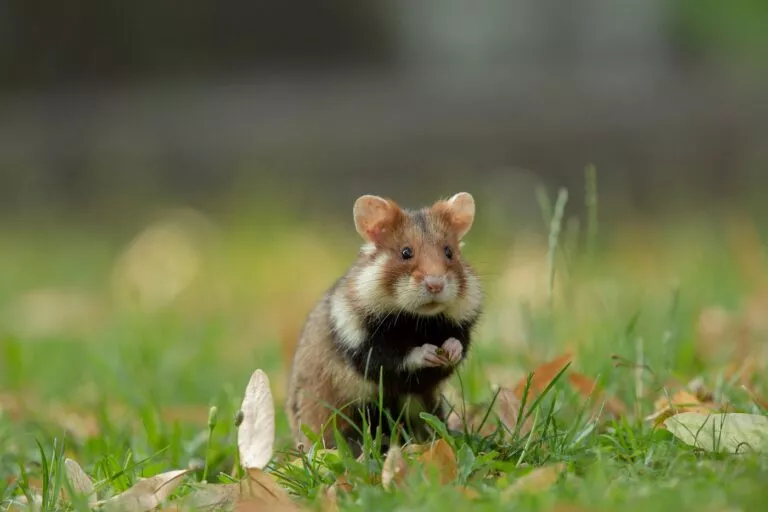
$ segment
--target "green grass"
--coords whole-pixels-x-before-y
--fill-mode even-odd
[[[437,510],[455,508],[544,510],[569,505],[585,510],[760,510],[767,495],[768,456],[756,454],[730,456],[702,453],[643,420],[674,379],[684,382],[701,375],[716,397],[726,396],[737,410],[765,414],[738,385],[722,377],[726,360],[703,358],[696,326],[702,309],[718,305],[739,313],[748,299],[761,290],[728,240],[729,226],[707,220],[656,225],[650,232],[596,231],[596,215],[582,221],[587,240],[542,232],[540,251],[523,263],[512,263],[490,233],[469,238],[468,256],[480,270],[489,292],[488,308],[470,359],[452,383],[470,403],[490,403],[494,396],[493,383],[510,385],[545,361],[572,349],[576,356],[571,368],[597,379],[603,388],[629,406],[624,418],[593,420],[585,399],[560,378],[529,413],[537,419],[532,436],[482,437],[465,433],[448,434],[439,424],[435,430],[454,447],[458,460],[457,485],[441,486],[436,479],[411,475],[409,491],[387,492],[375,480],[384,459],[380,453],[362,464],[345,453],[308,459],[305,466],[287,465],[294,457],[283,407],[287,352],[283,347],[313,301],[347,264],[357,244],[350,226],[323,227],[324,236],[288,225],[259,232],[233,223],[201,236],[195,247],[201,262],[194,277],[176,298],[158,307],[142,306],[132,294],[121,295],[110,285],[116,259],[131,239],[74,226],[28,234],[5,230],[7,243],[0,255],[0,467],[0,501],[6,503],[34,490],[43,491],[45,511],[68,508],[55,499],[67,485],[61,468],[65,457],[75,458],[98,484],[100,498],[125,490],[142,477],[189,466],[197,468],[175,494],[183,497],[208,467],[208,482],[228,481],[237,464],[235,416],[250,374],[259,367],[270,375],[277,406],[277,450],[270,468],[301,503],[315,506],[322,491],[346,471],[354,491],[339,496],[342,510]],[[38,304],[22,323],[18,302],[28,291],[44,289],[76,291],[91,298],[96,311],[79,322],[40,327],[48,311]],[[558,461],[566,464],[565,476],[545,492],[502,499],[502,489],[533,468]],[[502,284],[511,267],[524,264],[540,269],[538,285],[517,282],[531,305],[520,304],[521,290]],[[766,342],[766,333],[755,329],[749,341],[757,358]],[[566,226],[568,206],[561,199],[551,223]],[[208,410],[216,405],[219,419],[209,436]],[[481,496],[471,502],[458,489],[466,484]],[[619,360],[647,365],[647,371],[615,364]],[[759,393],[766,380],[758,371],[752,386]],[[596,198],[594,187],[588,187],[588,200]],[[723,334],[724,346],[736,341]]]

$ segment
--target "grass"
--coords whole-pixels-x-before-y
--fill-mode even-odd
[[[715,455],[693,449],[643,419],[654,410],[653,401],[699,375],[718,400],[727,399],[738,411],[765,413],[725,370],[730,355],[705,353],[706,335],[699,326],[703,310],[722,305],[738,320],[751,299],[766,292],[758,276],[768,269],[754,224],[702,221],[626,227],[598,232],[596,210],[588,209],[585,244],[558,231],[569,218],[563,193],[545,219],[555,235],[543,231],[534,242],[500,245],[488,232],[470,236],[466,254],[480,270],[489,292],[488,307],[472,355],[452,384],[468,403],[490,403],[496,394],[491,384],[511,386],[542,363],[569,350],[576,355],[571,368],[591,377],[628,407],[623,417],[594,420],[587,400],[560,377],[528,413],[536,420],[532,436],[450,434],[438,423],[435,434],[449,442],[458,457],[457,485],[442,485],[435,479],[411,475],[409,491],[387,492],[370,478],[381,471],[382,455],[362,463],[345,453],[311,453],[304,466],[291,465],[289,430],[282,408],[291,343],[309,306],[349,261],[357,244],[350,225],[323,226],[323,231],[276,225],[256,234],[250,225],[223,224],[213,229],[195,216],[174,217],[183,241],[155,238],[160,255],[146,247],[125,252],[130,237],[108,235],[74,225],[24,234],[5,229],[7,245],[0,253],[0,465],[0,501],[7,503],[35,490],[43,491],[43,510],[67,508],[55,499],[67,486],[62,467],[65,457],[75,458],[96,481],[102,497],[128,489],[142,477],[189,466],[197,468],[175,494],[184,496],[206,471],[208,481],[230,481],[237,463],[235,418],[250,372],[259,367],[269,374],[277,403],[277,450],[270,468],[303,503],[318,505],[321,492],[345,471],[354,489],[338,501],[342,510],[438,510],[446,508],[558,510],[759,510],[767,494],[768,458],[763,454]],[[557,462],[566,464],[565,476],[543,492],[511,497],[502,490],[533,468]],[[758,323],[738,340],[725,327],[710,334],[719,348],[743,347],[741,360],[752,358],[762,368],[766,333]],[[148,275],[130,274],[124,258],[135,258]],[[765,377],[757,370],[750,384],[757,395],[764,391]],[[458,489],[466,484],[481,496],[472,501]],[[597,205],[594,181],[587,188],[587,203]],[[217,407],[217,418],[209,431],[209,407]]]

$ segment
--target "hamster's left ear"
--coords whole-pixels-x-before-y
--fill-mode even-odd
[[[461,240],[469,231],[473,224],[475,213],[475,203],[472,195],[466,192],[460,192],[449,199],[439,201],[433,205],[433,209],[446,217],[456,235],[458,240]]]

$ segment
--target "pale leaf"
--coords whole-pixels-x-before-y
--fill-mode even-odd
[[[744,453],[751,450],[759,452],[768,451],[768,417],[761,415],[738,413],[712,414],[708,415],[694,412],[684,412],[671,417],[664,421],[664,426],[679,439],[687,444],[712,452]]]
[[[65,469],[73,491],[77,494],[87,498],[88,504],[92,507],[98,499],[94,491],[94,485],[90,477],[86,474],[78,463],[74,459],[67,458],[65,461]]]
[[[256,370],[252,375],[246,389],[241,408],[243,419],[238,428],[238,445],[241,465],[246,469],[258,468],[263,469],[269,462],[272,456],[275,434],[275,410],[268,376],[261,370]]]
[[[145,512],[154,509],[170,496],[173,491],[181,482],[183,476],[191,470],[186,469],[166,472],[138,481],[134,486],[122,493],[102,502],[104,507],[129,512]]]
[[[231,508],[240,495],[240,484],[236,483],[230,484],[203,484],[199,485],[189,494],[182,501],[183,508],[197,510],[219,510]]]
[[[407,464],[400,447],[393,445],[388,451],[382,467],[381,481],[384,488],[389,490],[393,485],[400,485],[405,479],[407,472]]]
[[[510,486],[505,489],[501,494],[503,499],[507,498],[523,493],[538,493],[546,490],[556,483],[560,475],[565,469],[565,463],[558,463],[552,465],[539,467],[519,478]]]

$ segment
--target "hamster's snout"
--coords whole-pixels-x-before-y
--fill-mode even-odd
[[[439,294],[445,289],[446,285],[446,276],[441,276],[427,275],[424,280],[424,284],[428,292],[435,294]]]

